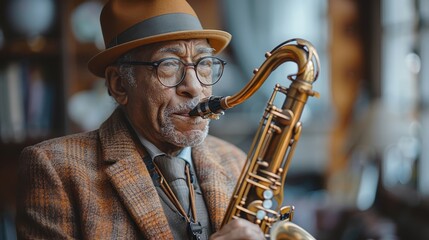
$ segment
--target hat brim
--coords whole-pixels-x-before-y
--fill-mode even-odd
[[[99,77],[105,78],[105,71],[106,67],[113,63],[117,58],[129,51],[135,48],[145,45],[153,43],[173,40],[192,39],[207,39],[209,43],[215,50],[216,54],[220,53],[229,43],[231,39],[231,35],[226,32],[218,30],[212,30],[208,29],[206,30],[180,31],[171,33],[161,34],[153,36],[135,40],[127,42],[105,50],[99,53],[89,60],[88,65],[88,69],[94,74]]]

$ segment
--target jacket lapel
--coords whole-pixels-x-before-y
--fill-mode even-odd
[[[219,155],[212,151],[205,145],[203,145],[193,148],[193,160],[195,165],[196,171],[201,189],[202,189],[211,222],[213,229],[215,232],[219,230],[236,183],[236,179],[229,176],[225,168],[221,164],[222,160]]]
[[[103,159],[108,165],[105,171],[114,187],[118,193],[122,201],[142,233],[147,238],[152,239],[156,238],[165,239],[173,239],[172,235],[155,187],[140,154],[139,153],[128,129],[125,118],[118,108],[112,115],[100,128],[100,139],[102,146]]]

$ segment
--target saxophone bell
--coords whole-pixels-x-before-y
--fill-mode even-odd
[[[292,240],[315,240],[315,238],[304,229],[296,224],[290,221],[279,221],[274,224],[273,225],[270,232],[270,237],[271,239]]]

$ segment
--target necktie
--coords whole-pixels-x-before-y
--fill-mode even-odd
[[[160,171],[162,175],[186,213],[189,213],[189,189],[187,183],[187,179],[185,171],[185,167],[187,163],[183,159],[176,157],[172,157],[165,155],[155,157],[154,162]]]
[[[169,195],[170,201],[173,197],[173,202],[181,213],[188,223],[188,230],[193,239],[200,239],[200,235],[202,234],[202,230],[201,223],[197,219],[195,201],[195,192],[192,184],[191,183],[191,175],[187,163],[183,159],[175,157],[171,157],[164,155],[155,157],[154,162],[163,180],[167,183],[166,186],[161,184],[164,188],[162,189]],[[192,211],[191,216],[189,216],[190,212],[190,202],[192,205]]]

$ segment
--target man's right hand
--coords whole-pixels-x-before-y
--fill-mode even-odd
[[[236,239],[252,239],[257,240],[261,239],[265,240],[264,234],[258,225],[243,219],[235,219],[230,222],[224,226],[217,232],[210,236],[210,240],[220,240],[225,239],[229,240]]]

